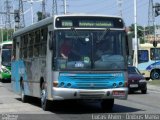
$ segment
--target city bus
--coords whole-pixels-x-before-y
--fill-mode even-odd
[[[14,60],[12,60],[12,67],[11,71],[12,75],[12,87],[14,91],[20,94],[23,102],[28,101],[28,96],[32,96],[40,98],[41,102],[41,106],[44,111],[50,109],[50,102],[54,103],[69,100],[77,101],[78,100],[95,100],[101,103],[102,109],[107,110],[112,110],[114,103],[114,99],[121,99],[126,100],[128,95],[127,82],[128,78],[127,69],[127,55],[129,54],[128,41],[124,23],[121,17],[98,15],[57,15],[45,19],[32,25],[17,31],[13,34],[13,52]],[[65,51],[69,55],[65,58],[63,57],[61,51],[62,44],[69,39],[69,43],[65,43],[72,48],[66,47]],[[110,54],[104,53],[108,45],[110,46]]]
[[[0,79],[3,81],[12,79],[11,78],[11,70],[10,72],[11,68],[11,57],[12,45],[12,41],[5,41],[1,43],[0,44]]]
[[[143,44],[139,44],[138,57],[138,66],[137,66],[140,71],[144,76],[147,80],[151,79],[155,80],[153,79],[159,79],[160,77],[160,44],[157,44],[157,45],[155,48],[152,43],[145,43]]]

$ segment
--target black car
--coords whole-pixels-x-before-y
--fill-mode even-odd
[[[142,95],[143,94],[146,94],[147,92],[147,83],[144,77],[143,76],[136,67],[132,66],[129,66],[128,69],[128,85],[129,93],[133,93],[135,91],[141,90]]]

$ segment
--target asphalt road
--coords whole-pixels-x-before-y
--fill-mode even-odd
[[[147,94],[141,94],[141,92],[137,92],[133,94],[129,94],[128,99],[129,100],[115,100],[115,104],[112,112],[106,113],[103,112],[100,107],[100,104],[93,101],[92,102],[84,101],[74,104],[73,103],[73,102],[64,103],[55,109],[50,111],[43,111],[40,107],[40,103],[39,99],[35,98],[31,98],[31,102],[27,103],[22,103],[20,99],[20,96],[12,92],[11,85],[10,83],[0,83],[0,113],[3,115],[7,113],[8,114],[18,114],[20,118],[33,120],[32,119],[34,116],[34,120],[38,120],[45,117],[45,120],[51,120],[49,119],[56,120],[91,120],[96,119],[96,115],[101,115],[101,117],[106,114],[114,113],[118,114],[119,113],[126,113],[133,114],[138,113],[136,114],[146,113],[144,114],[152,113],[156,114],[160,113],[160,91],[159,91],[155,89],[150,89],[149,87],[151,86],[148,86],[148,90]],[[20,116],[22,115],[20,114],[28,114],[26,115]]]

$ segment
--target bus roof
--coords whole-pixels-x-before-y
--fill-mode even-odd
[[[152,43],[145,43],[143,44],[139,44],[139,47],[140,49],[145,48],[155,48]],[[160,48],[160,44],[158,43],[156,48]]]
[[[10,41],[4,41],[0,43],[0,45],[8,44],[12,44],[13,43],[10,39]]]
[[[82,17],[88,17],[86,16],[90,17],[88,16],[93,17],[91,16],[96,17],[105,17],[114,18],[118,18],[123,19],[119,16],[115,16],[107,15],[99,15],[85,14],[69,14],[65,15],[55,15],[51,17],[49,17],[40,21],[36,23],[34,23],[34,24],[24,28],[20,29],[15,32],[14,31],[13,37],[23,34],[29,31],[31,31],[37,28],[42,27],[46,25],[52,24],[54,19],[54,18],[59,17],[70,17],[68,16],[72,17],[75,16],[79,17],[77,16]]]

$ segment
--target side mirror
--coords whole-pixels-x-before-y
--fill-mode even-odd
[[[131,53],[133,52],[132,49],[132,36],[130,34],[126,34],[126,41],[128,50],[127,48],[127,54],[128,56],[133,54]]]
[[[49,49],[52,50],[53,50],[53,36],[52,31],[49,31]]]

